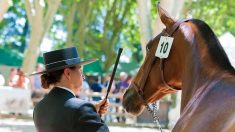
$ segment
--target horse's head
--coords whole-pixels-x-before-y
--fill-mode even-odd
[[[181,31],[182,28],[187,28],[181,22],[177,22],[170,17],[159,5],[158,7],[158,11],[160,18],[162,22],[166,27],[162,32],[147,44],[146,49],[147,53],[144,61],[138,72],[128,89],[125,93],[123,99],[123,105],[126,111],[136,115],[140,114],[144,107],[144,103],[143,98],[147,103],[151,103],[161,98],[165,95],[169,93],[175,93],[176,91],[181,89],[182,81],[182,75],[183,67],[181,62],[184,61],[182,53],[187,52],[185,47],[186,40]],[[161,36],[170,36],[174,38],[169,56],[169,57],[163,60],[155,56],[156,50]]]

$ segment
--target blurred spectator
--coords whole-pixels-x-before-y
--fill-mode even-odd
[[[97,77],[94,81],[94,82],[91,86],[91,90],[94,92],[101,92],[103,87],[102,84],[99,83],[98,79]]]
[[[121,96],[123,95],[125,90],[128,88],[129,84],[128,82],[129,80],[127,73],[123,72],[121,72],[120,75],[120,79],[118,83],[117,82],[117,86],[114,93],[120,94]],[[119,117],[118,115],[117,120],[119,122],[125,122],[126,120],[127,119],[123,116],[121,116]],[[117,107],[116,110],[116,112],[121,111],[122,113],[126,113],[125,112],[121,107]],[[116,99],[116,103],[120,103],[121,101],[121,99]]]
[[[29,79],[25,76],[24,72],[20,69],[18,69],[18,75],[15,75],[13,78],[13,87],[18,88],[28,89],[29,81]]]
[[[98,78],[97,78],[93,81],[95,82],[91,85],[91,89],[93,92],[97,92],[101,93],[102,92],[102,88],[103,88],[102,84],[99,83]],[[99,97],[94,97],[92,98],[94,101],[98,101],[102,99]]]
[[[127,87],[128,89],[129,84],[127,80],[128,75],[126,74],[128,73],[122,72],[120,74],[120,80],[117,84],[117,86],[115,90],[115,92],[122,92],[126,90]]]
[[[105,76],[103,84],[104,88],[103,88],[102,92],[106,93],[107,91],[107,89],[109,85],[111,79],[111,75],[106,75],[108,76]],[[115,84],[115,80],[113,80],[112,85],[110,91],[110,93],[114,93],[112,92],[114,91],[116,87]]]
[[[111,79],[111,75],[106,75],[108,76],[105,76],[103,83],[104,89],[103,87],[102,93],[103,91],[104,95],[106,95],[109,84]],[[114,118],[112,115],[108,115],[108,114],[104,116],[104,120],[109,122],[113,122]],[[110,93],[113,93],[116,87],[115,82],[115,80],[113,80],[112,85],[110,91]],[[116,98],[110,98],[110,95],[109,97],[109,101],[110,103],[114,103],[116,102]],[[118,108],[113,109],[113,107],[109,107],[108,110],[109,111],[116,112],[116,109]]]
[[[3,75],[2,74],[1,72],[0,74],[0,86],[6,85],[5,84],[5,79]]]
[[[89,93],[90,87],[87,81],[85,80],[83,80],[82,84],[82,88],[80,92],[81,93],[78,93],[79,98],[84,100],[88,100],[88,98],[87,94]]]
[[[40,98],[44,97],[44,95],[48,92],[42,88],[41,85],[41,78],[39,74],[36,75],[32,76],[31,76],[30,80],[31,84],[32,95],[30,96],[33,98]],[[41,72],[45,69],[44,68],[43,64],[39,64],[41,63],[37,64],[36,69],[35,73],[36,72]]]
[[[17,69],[15,68],[11,68],[9,73],[8,82],[7,80],[7,85],[13,87],[13,79],[17,74]]]

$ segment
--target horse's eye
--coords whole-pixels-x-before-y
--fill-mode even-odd
[[[148,52],[149,51],[149,47],[147,45],[146,47],[146,51]]]
[[[152,41],[153,40],[151,40],[147,43],[146,48],[147,53],[150,49],[151,45],[150,45]]]

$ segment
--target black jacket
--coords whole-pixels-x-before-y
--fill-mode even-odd
[[[108,128],[101,119],[99,115],[97,113],[95,109],[94,105],[86,101],[76,98],[75,97],[72,93],[66,90],[59,88],[53,88],[46,97],[39,102],[34,109],[34,112],[33,117],[36,128],[38,132],[109,132]]]

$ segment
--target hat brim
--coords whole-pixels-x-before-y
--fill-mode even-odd
[[[98,60],[96,59],[92,59],[88,60],[85,60],[78,63],[73,64],[64,66],[49,70],[50,71],[45,70],[41,72],[38,72],[30,74],[28,75],[31,76],[41,74],[45,74],[46,73],[55,71],[60,70],[65,68],[70,67],[77,65],[84,65],[92,63]]]

